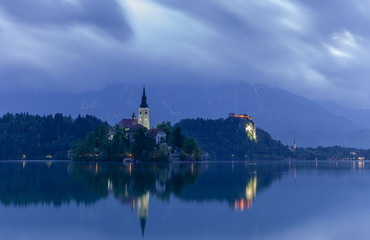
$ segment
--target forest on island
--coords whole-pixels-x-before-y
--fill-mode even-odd
[[[132,158],[136,160],[147,161],[168,161],[171,153],[171,145],[181,149],[179,156],[179,160],[184,160],[187,154],[196,160],[201,160],[201,151],[196,141],[192,138],[187,137],[182,134],[180,126],[172,127],[170,123],[163,122],[156,127],[162,130],[166,133],[167,137],[165,141],[157,145],[154,138],[146,128],[138,128],[135,132],[131,133],[117,126],[114,127],[114,134],[113,139],[109,139],[108,130],[109,130],[106,126],[102,126],[95,129],[95,131],[88,133],[84,140],[77,141],[71,148],[71,159],[78,161],[87,161],[91,160],[98,161],[121,161],[126,158]],[[132,133],[132,139],[128,136]]]

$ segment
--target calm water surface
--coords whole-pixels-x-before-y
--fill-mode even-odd
[[[143,164],[46,162],[0,162],[0,239],[183,239],[370,239],[370,162],[331,161],[315,162],[284,161],[280,162],[240,162],[188,164]]]

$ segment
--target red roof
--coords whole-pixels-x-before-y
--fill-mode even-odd
[[[131,128],[137,125],[138,123],[138,121],[137,120],[129,119],[122,119],[118,124],[119,127],[122,128]]]

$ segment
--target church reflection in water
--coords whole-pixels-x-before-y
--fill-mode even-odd
[[[58,206],[74,202],[88,205],[96,203],[100,199],[112,196],[124,205],[130,205],[132,209],[137,215],[143,235],[149,213],[150,199],[154,198],[165,201],[171,201],[170,196],[185,201],[197,202],[200,206],[207,201],[227,202],[231,209],[238,211],[250,210],[256,197],[258,191],[269,186],[274,179],[280,178],[279,167],[288,171],[289,166],[283,167],[278,164],[274,167],[262,165],[239,163],[218,163],[214,164],[200,163],[137,163],[133,164],[109,163],[52,162],[10,162],[2,164],[4,170],[0,176],[0,200],[2,205],[15,207],[19,206],[26,207],[30,204],[34,204]]]

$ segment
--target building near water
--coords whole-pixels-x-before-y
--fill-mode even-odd
[[[158,145],[162,143],[166,142],[166,138],[167,136],[165,132],[163,130],[159,129],[151,129],[149,132],[149,134],[153,136],[157,145]]]

